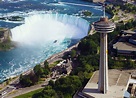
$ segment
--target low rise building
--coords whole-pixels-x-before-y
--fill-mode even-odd
[[[64,74],[62,73],[66,74],[70,74],[70,73],[72,70],[72,66],[70,60],[66,60],[68,61],[64,60],[59,63],[54,67],[52,69],[53,73],[54,71],[58,74]]]
[[[119,36],[117,40],[116,38],[116,42],[112,45],[113,51],[111,51],[119,55],[120,55],[135,56],[136,52],[136,32],[131,31],[127,30],[124,30],[120,32],[120,36]]]
[[[110,70],[108,72],[109,78],[108,76],[109,81],[108,86],[109,84],[108,92],[106,94],[102,94],[102,93],[98,91],[98,81],[99,83],[98,79],[99,75],[98,73],[100,72],[96,71],[95,71],[93,75],[88,82],[81,92],[80,94],[79,92],[79,96],[83,96],[79,98],[125,98],[123,97],[128,98],[130,97],[130,94],[127,89],[128,89],[129,83],[129,79],[131,78],[131,74],[124,71],[113,69]]]
[[[98,90],[98,81],[99,83],[98,79],[99,75],[98,73],[100,72],[96,71],[94,73],[84,88],[78,92],[74,95],[74,98],[131,98],[131,97],[135,98],[136,96],[136,78],[133,78],[132,75],[136,73],[136,70],[123,70],[111,69],[108,71],[109,77],[108,76],[109,80],[108,86],[109,84],[108,92],[105,94],[100,93]]]

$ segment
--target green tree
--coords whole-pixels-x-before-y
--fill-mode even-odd
[[[83,83],[84,80],[84,75],[83,71],[79,71],[78,74],[78,76]]]
[[[56,90],[54,91],[59,91],[63,93],[64,97],[65,98],[65,95],[69,94],[68,95],[70,94],[71,98],[72,96],[81,85],[82,85],[79,77],[77,76],[66,76],[68,77],[57,79],[59,80],[56,80],[54,89]],[[67,89],[69,90],[66,90]]]
[[[21,74],[19,79],[20,83],[22,86],[27,87],[33,85],[32,81],[31,80],[29,75],[24,75],[24,76]]]
[[[41,77],[44,73],[44,71],[40,64],[37,65],[33,68],[35,69],[33,69],[36,76]]]
[[[126,63],[126,66],[124,67],[129,68],[136,68],[136,66],[135,61],[133,61],[130,59],[128,59]]]
[[[55,90],[53,90],[51,86],[46,86],[42,92],[43,94],[50,97],[51,98],[58,98],[57,93],[56,94]]]
[[[90,79],[92,75],[92,73],[84,72],[84,75],[85,79]]]
[[[44,68],[46,69],[47,68],[48,70],[49,66],[49,64],[46,59],[44,62]]]
[[[73,59],[76,55],[76,50],[73,49],[70,54]]]
[[[51,88],[53,87],[49,86],[46,86],[43,90],[42,92],[37,93],[32,96],[32,98],[58,98],[58,96],[55,90]]]
[[[43,71],[44,75],[47,75],[51,72],[47,69],[43,69],[44,73]]]
[[[55,82],[51,80],[50,79],[49,84],[50,86],[54,87],[55,86]]]
[[[64,96],[62,92],[58,91],[57,92],[58,98],[64,98]]]
[[[79,51],[80,49],[81,54],[87,55],[90,54],[96,54],[97,52],[97,46],[98,46],[94,41],[90,39],[91,40],[87,39],[82,40],[79,44],[78,47]]]
[[[88,64],[86,64],[85,67],[85,71],[90,72],[91,68],[92,67]]]

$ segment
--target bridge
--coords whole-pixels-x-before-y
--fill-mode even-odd
[[[72,3],[66,2],[57,2],[60,4],[66,4],[71,5],[82,6],[89,7],[93,8],[102,9],[102,6],[96,6],[83,4]]]

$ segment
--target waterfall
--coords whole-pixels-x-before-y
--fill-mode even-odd
[[[24,24],[23,24],[12,29],[11,30],[13,39],[11,40],[16,41],[22,43],[33,43],[46,42],[52,40],[63,40],[65,38],[79,39],[85,37],[87,35],[90,25],[89,27],[89,22],[88,22],[84,19],[77,17],[64,14],[35,14],[37,15],[33,15],[26,17],[25,16],[25,20]]]

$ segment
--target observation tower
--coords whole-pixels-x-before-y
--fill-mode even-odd
[[[94,23],[94,27],[96,31],[100,33],[100,58],[99,73],[98,86],[98,90],[102,93],[106,94],[108,90],[108,57],[107,42],[107,34],[114,31],[115,25],[114,23],[109,21],[108,19],[109,18],[105,16],[105,4],[103,7],[103,11],[104,15],[100,18],[100,20]]]
[[[93,98],[125,98],[130,98],[127,96],[130,96],[129,92],[127,90],[129,82],[131,75],[125,71],[115,70],[117,69],[112,69],[108,70],[108,57],[107,38],[107,34],[114,31],[115,27],[115,25],[114,23],[109,21],[107,17],[105,15],[105,6],[103,6],[103,16],[100,18],[101,19],[93,24],[95,30],[100,33],[100,61],[99,70],[94,72],[92,76],[82,91],[78,93],[78,96],[82,97]],[[109,74],[109,78],[108,76]]]

